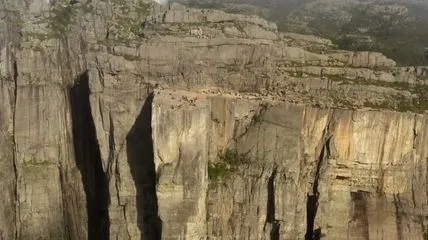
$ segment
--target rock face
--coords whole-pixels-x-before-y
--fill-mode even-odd
[[[296,34],[278,34],[275,25],[253,16],[244,16],[212,10],[189,9],[177,4],[162,6],[142,1],[82,1],[72,5],[64,1],[8,1],[1,2],[0,48],[0,185],[3,190],[0,209],[0,239],[321,239],[421,239],[427,226],[427,132],[426,67],[397,67],[395,62],[378,53],[336,51],[330,41]]]

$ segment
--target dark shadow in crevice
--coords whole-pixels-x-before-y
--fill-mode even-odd
[[[318,189],[321,173],[321,168],[324,162],[331,154],[330,146],[331,142],[331,136],[325,141],[325,143],[321,150],[320,154],[317,160],[317,164],[316,169],[313,186],[312,189],[312,193],[307,195],[307,204],[306,208],[307,216],[307,228],[305,236],[305,240],[317,240],[321,239],[322,232],[320,227],[315,229],[315,221],[319,203],[319,198],[320,194]]]
[[[306,240],[319,240],[320,238],[321,233],[321,229],[314,229],[315,218],[316,216],[318,206],[318,202],[319,194],[317,191],[314,195],[308,195],[307,198],[307,231],[305,237]]]
[[[86,194],[88,225],[88,239],[92,239],[109,240],[109,218],[108,214],[109,194],[107,178],[103,170],[98,141],[97,140],[95,127],[91,111],[89,96],[90,94],[88,73],[84,72],[79,78],[76,84],[70,88],[69,92],[71,108],[73,136],[76,164],[81,174],[85,193]]]
[[[151,93],[147,98],[135,122],[127,136],[126,142],[128,162],[130,167],[132,176],[137,190],[136,203],[138,213],[137,216],[138,226],[141,232],[141,239],[156,240],[161,239],[162,227],[162,222],[158,215],[158,204],[156,192],[156,174],[154,160],[151,123],[152,113],[152,104],[153,96]]]
[[[268,190],[267,211],[265,226],[266,228],[266,224],[270,224],[271,226],[270,235],[270,239],[273,240],[279,240],[279,234],[280,226],[279,222],[275,219],[275,188],[274,184],[275,178],[277,174],[277,168],[275,167],[270,177],[269,177],[267,189]]]
[[[396,228],[398,240],[401,240],[405,238],[404,235],[404,226],[403,220],[405,216],[405,212],[403,211],[403,207],[401,202],[400,195],[398,194],[393,194],[395,210],[396,224]]]

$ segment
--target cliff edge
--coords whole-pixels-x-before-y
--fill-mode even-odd
[[[380,53],[342,51],[326,39],[313,36],[278,32],[276,25],[258,17],[227,13],[217,10],[187,8],[179,4],[157,5],[149,1],[83,0],[78,1],[0,0],[0,159],[1,173],[0,239],[345,239],[422,239],[427,228],[427,119],[428,101],[425,90],[428,83],[428,67],[420,66],[401,67]]]

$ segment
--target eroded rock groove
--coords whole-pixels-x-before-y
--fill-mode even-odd
[[[16,112],[17,104],[18,84],[17,85],[18,77],[18,66],[16,61],[14,61],[13,64],[13,75],[14,87],[13,92],[14,90],[13,101],[13,130],[14,134],[13,139],[13,146],[14,150],[13,157],[13,163],[15,178],[15,187],[14,185],[15,193],[15,210],[17,214],[15,215],[19,217],[19,203],[18,201],[19,193],[17,185],[18,181],[18,171],[16,155],[16,141],[15,137],[16,123]],[[18,239],[19,235],[19,220],[16,216],[15,220],[15,239]]]
[[[279,240],[280,234],[279,236],[280,225],[276,219],[275,218],[275,186],[274,184],[275,178],[277,174],[277,168],[275,167],[270,177],[269,177],[267,190],[268,190],[267,212],[267,213],[265,225],[266,228],[266,224],[270,224],[271,226],[270,235],[270,239],[273,240]]]
[[[97,142],[96,132],[92,116],[89,97],[90,93],[88,73],[86,72],[79,77],[78,81],[70,90],[70,98],[72,117],[73,136],[76,164],[81,173],[87,202],[88,228],[88,239],[96,239],[105,240],[109,239],[109,218],[108,214],[109,194],[107,177],[103,170],[98,141]]]
[[[308,194],[307,199],[307,230],[305,236],[305,240],[319,240],[321,237],[321,228],[315,228],[315,220],[318,208],[319,202],[318,202],[320,194],[318,189],[320,178],[321,172],[321,168],[325,160],[330,156],[331,152],[330,145],[331,137],[328,137],[325,141],[325,143],[322,148],[317,162],[315,174],[314,181],[312,189],[312,193]]]
[[[162,222],[158,215],[158,202],[156,192],[156,175],[154,159],[151,122],[152,112],[152,107],[153,95],[149,94],[137,118],[127,136],[126,141],[127,154],[133,180],[134,180],[137,191],[136,201],[138,214],[137,218],[138,226],[142,234],[141,238],[144,239],[156,240],[161,239],[162,226]]]

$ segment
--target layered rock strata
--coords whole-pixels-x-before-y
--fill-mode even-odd
[[[0,239],[303,239],[317,239],[323,236],[329,239],[420,239],[425,231],[427,155],[425,148],[426,103],[425,90],[428,71],[426,67],[400,67],[379,53],[340,51],[328,41],[308,36],[278,33],[275,25],[257,17],[223,13],[215,10],[189,9],[177,4],[158,6],[144,1],[81,1],[75,5],[60,1],[5,1],[1,2],[0,47],[0,159],[1,173]]]

